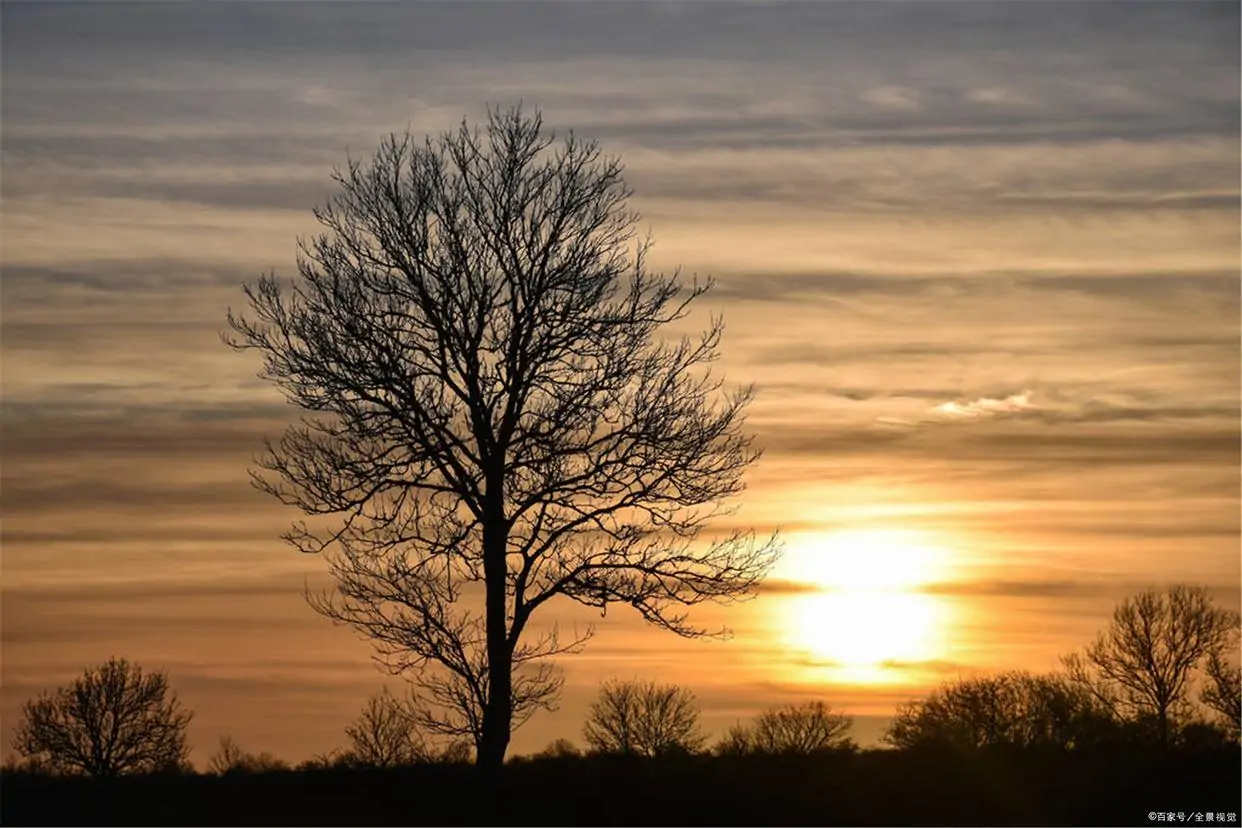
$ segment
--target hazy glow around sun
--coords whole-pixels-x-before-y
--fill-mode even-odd
[[[831,681],[853,684],[879,684],[900,681],[904,672],[947,657],[950,608],[941,598],[917,591],[917,587],[949,577],[952,553],[926,536],[909,530],[867,528],[794,538],[780,569],[787,578],[819,588],[814,592],[789,596],[783,603],[780,622],[789,645],[798,655],[800,662]]]
[[[949,553],[913,530],[868,528],[838,531],[827,535],[811,535],[792,541],[786,559],[786,573],[791,579],[830,590],[855,591],[894,591],[905,590],[943,578],[949,567]]]

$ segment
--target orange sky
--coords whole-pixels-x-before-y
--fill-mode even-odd
[[[730,380],[760,387],[748,423],[765,449],[734,522],[785,533],[788,551],[766,592],[750,604],[698,613],[700,622],[732,626],[733,640],[684,642],[645,628],[630,614],[550,607],[550,618],[597,625],[587,651],[561,661],[568,681],[561,711],[536,718],[514,738],[516,753],[579,734],[582,713],[600,679],[616,676],[678,681],[696,691],[713,731],[781,701],[823,698],[861,716],[858,735],[871,739],[892,707],[944,678],[1003,668],[1049,669],[1102,625],[1118,598],[1152,583],[1208,583],[1225,606],[1239,607],[1239,58],[1237,4],[1058,5],[1056,13],[1028,4],[558,4],[334,5],[5,5],[0,320],[3,351],[3,682],[0,751],[23,699],[115,654],[167,671],[196,718],[190,732],[202,765],[220,733],[295,761],[343,743],[343,727],[386,678],[370,664],[368,645],[316,616],[302,601],[303,581],[323,582],[323,563],[288,549],[277,537],[296,516],[248,487],[249,459],[292,413],[255,377],[258,363],[219,344],[225,309],[243,304],[238,285],[270,269],[291,274],[296,236],[315,230],[309,208],[331,192],[331,166],[368,152],[388,130],[437,131],[519,98],[543,108],[547,124],[591,136],[625,160],[637,207],[657,242],[652,262],[718,278],[702,309],[725,313],[724,367]]]

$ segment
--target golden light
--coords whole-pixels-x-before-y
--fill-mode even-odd
[[[794,538],[779,569],[783,577],[817,588],[816,591],[788,596],[782,603],[781,623],[790,646],[799,654],[798,662],[836,682],[870,684],[902,681],[904,675],[948,656],[949,605],[935,596],[918,592],[918,586],[948,578],[951,569],[952,553],[928,537],[910,530],[863,529]]]
[[[945,575],[948,562],[947,552],[913,530],[887,529],[855,529],[817,536],[805,536],[792,542],[784,562],[788,563],[787,576],[794,580],[828,589],[845,590],[899,590],[908,589],[937,580]]]

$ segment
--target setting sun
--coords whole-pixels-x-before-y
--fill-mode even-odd
[[[951,568],[950,551],[927,536],[910,530],[869,528],[842,531],[792,540],[782,570],[789,579],[816,588],[813,592],[790,596],[782,602],[779,622],[798,662],[830,680],[852,684],[877,684],[897,682],[923,671],[921,667],[946,658],[949,606],[939,598],[916,591],[919,586],[946,578]]]
[[[892,529],[855,529],[791,540],[784,565],[788,578],[830,590],[903,590],[940,579],[946,574],[949,553],[919,533],[910,530]]]

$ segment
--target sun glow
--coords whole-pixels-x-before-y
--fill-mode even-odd
[[[938,597],[918,591],[918,587],[949,577],[951,552],[912,531],[864,529],[794,539],[782,563],[781,572],[788,579],[813,587],[816,591],[788,596],[782,603],[781,623],[799,664],[838,682],[868,684],[898,682],[911,672],[922,672],[947,656],[948,605]]]

